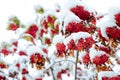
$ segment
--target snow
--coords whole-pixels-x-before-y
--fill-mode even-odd
[[[21,50],[26,50],[28,46],[33,45],[33,43],[31,43],[31,42],[24,39],[19,39],[18,42],[18,48],[23,49]]]
[[[15,32],[13,31],[1,30],[0,29],[0,34],[3,34],[1,35],[0,36],[0,43],[4,41],[4,42],[8,42],[9,44],[10,40],[11,39],[18,39],[19,35],[15,34]],[[4,37],[3,38],[3,36],[4,36]],[[9,36],[9,37],[8,38],[8,36]]]
[[[82,38],[84,39],[90,37],[91,35],[89,33],[85,32],[77,32],[79,33],[74,33],[69,36],[66,38],[65,37],[64,44],[70,43],[68,42],[72,39],[76,42],[78,40]]]
[[[13,54],[11,54],[5,57],[3,57],[3,58],[6,63],[11,65],[15,63],[13,62],[16,60],[20,57],[18,54],[14,54],[14,57]]]
[[[120,59],[120,51],[119,49],[116,53],[116,54]]]
[[[78,6],[76,5],[80,6],[84,6],[85,10],[88,10],[87,6],[81,1],[79,0],[73,1],[75,0],[66,0],[64,4],[64,6],[62,6],[63,11],[64,10],[68,10],[67,11],[74,7]]]
[[[106,52],[102,51],[97,50],[99,51],[95,50],[94,45],[93,45],[91,49],[90,47],[90,50],[89,55],[92,62],[94,57],[95,59],[95,56],[101,56],[102,54],[106,54],[104,53]]]
[[[69,77],[67,74],[62,74],[62,79],[65,80],[74,80],[74,76],[70,75]]]
[[[29,62],[29,58],[26,56],[22,56],[17,59],[19,60],[14,60],[18,63],[22,63],[27,64],[25,63]]]
[[[54,53],[57,51],[55,45],[53,44],[52,43],[51,47],[48,48],[48,57],[52,58],[54,61],[55,57]]]
[[[115,22],[109,20],[107,21],[106,21],[99,25],[97,26],[101,29],[101,33],[103,37],[107,38],[108,37],[106,33],[106,28],[108,27],[112,27],[116,26]]]
[[[66,37],[62,36],[62,34],[58,34],[60,35],[56,35],[53,39],[53,44],[55,44],[63,42],[65,38]]]
[[[109,15],[110,19],[112,19],[112,21],[116,21],[114,19],[114,15],[118,13],[120,13],[120,6],[118,6],[114,7],[109,8],[109,10],[108,10],[110,14]]]
[[[41,55],[45,55],[41,49],[39,47],[35,46],[29,46],[27,49],[26,53],[30,56],[31,55],[36,53],[40,53]]]
[[[76,22],[77,23],[83,21],[81,20],[80,19],[80,18],[71,12],[70,12],[65,16],[64,21],[64,29],[63,29],[65,32],[66,28],[65,27],[71,22]]]
[[[45,80],[53,80],[52,76],[50,76],[44,75],[46,76],[42,79]]]

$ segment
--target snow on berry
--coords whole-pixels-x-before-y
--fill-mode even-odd
[[[95,45],[94,44],[90,50],[89,54],[90,56],[90,60],[97,65],[99,65],[103,64],[108,61],[109,56],[103,51],[102,51],[95,49]]]

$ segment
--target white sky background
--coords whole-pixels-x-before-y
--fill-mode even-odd
[[[39,4],[43,6],[45,8],[49,8],[53,9],[54,8],[54,4],[57,3],[59,3],[61,5],[65,3],[63,2],[67,0],[0,0],[0,42],[3,39],[9,39],[8,35],[9,36],[12,36],[12,34],[8,34],[5,30],[6,26],[7,28],[7,23],[9,16],[14,15],[16,15],[22,22],[27,23],[33,21],[34,21],[35,16],[34,11],[34,5],[38,5]],[[120,6],[120,0],[82,0],[84,1],[86,5],[88,5],[97,11],[101,13],[106,13],[108,12],[108,8],[112,7],[113,6]]]

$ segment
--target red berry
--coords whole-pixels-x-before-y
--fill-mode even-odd
[[[84,64],[85,62],[85,64],[90,62],[90,58],[89,53],[86,53],[82,58]]]
[[[14,31],[18,29],[19,28],[18,25],[14,23],[10,23],[9,28],[9,30],[13,30]]]
[[[24,77],[22,77],[22,80],[28,80]]]
[[[103,79],[101,80],[109,80],[109,78],[105,76],[101,78]]]
[[[42,80],[42,78],[37,78],[34,80]]]
[[[42,50],[44,53],[48,54],[48,50],[45,48],[42,49]]]
[[[20,51],[19,54],[21,56],[26,56],[26,53],[24,51]]]
[[[68,49],[72,50],[76,50],[77,48],[75,43],[73,39],[71,39],[67,45],[68,47]]]
[[[115,19],[116,23],[120,28],[120,13],[116,14],[115,15]]]
[[[64,43],[57,43],[56,46],[58,52],[62,57],[63,55],[66,51],[66,47]]]
[[[22,74],[28,74],[28,69],[27,71],[24,67],[22,70]]]
[[[16,65],[18,68],[19,70],[20,68],[20,64],[18,62]]]
[[[90,17],[90,13],[86,10],[85,10],[83,6],[77,6],[72,8],[71,7],[71,11],[81,19],[84,20],[88,20]]]
[[[4,48],[1,50],[1,54],[2,52],[4,55],[8,55],[12,52]]]

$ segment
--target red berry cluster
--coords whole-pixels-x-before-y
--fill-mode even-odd
[[[51,15],[47,16],[47,22],[50,23],[54,23],[55,21],[55,17],[53,16],[49,16]]]
[[[46,48],[42,48],[42,51],[47,54],[48,54],[48,50]]]
[[[99,49],[100,50],[106,52],[108,55],[110,52],[110,48],[104,46],[100,46]]]
[[[118,29],[114,27],[108,27],[106,28],[106,32],[108,36],[108,37],[113,38],[119,39],[120,37],[120,29]]]
[[[88,32],[88,28],[85,26],[84,26],[82,22],[78,23],[74,22],[70,22],[66,27],[66,31],[71,33],[75,33],[80,31],[87,32]]]
[[[51,45],[49,44],[51,44],[51,40],[49,38],[45,38],[45,44]]]
[[[58,25],[56,28],[54,25],[56,18],[55,16],[49,15],[43,20],[42,25],[43,26],[40,32],[41,36],[43,35],[43,34],[48,32],[48,28],[52,29],[51,30],[51,33],[54,34],[58,34],[59,28],[58,30]]]
[[[33,68],[34,66],[35,63],[37,69],[42,69],[44,65],[45,61],[44,57],[39,53],[35,53],[37,54],[32,54],[30,57],[30,61],[32,65]]]
[[[103,78],[102,76],[102,80],[120,80],[120,76],[118,76],[108,77],[104,76]]]
[[[21,56],[26,56],[27,55],[24,51],[20,51],[19,54]]]
[[[41,60],[42,58],[42,56],[38,53],[34,54],[33,53],[30,57],[31,64],[32,63],[36,63],[38,61],[36,60]]]
[[[8,27],[8,30],[10,30],[14,31],[18,29],[20,27],[18,25],[14,23],[10,23]]]
[[[27,80],[23,75],[22,80]]]
[[[100,65],[105,63],[108,59],[109,57],[105,54],[100,55],[102,56],[95,56],[93,59],[93,63],[97,64],[95,65]]]
[[[54,26],[56,27],[52,29],[51,28],[51,32],[54,36],[54,34],[58,34],[59,32],[59,24],[58,24]]]
[[[68,49],[73,50],[79,50],[80,51],[87,48],[91,48],[92,46],[95,42],[92,37],[89,37],[84,39],[82,38],[77,41],[77,42],[76,44],[72,38],[67,45]]]
[[[90,12],[89,12],[86,10],[85,10],[83,6],[77,6],[70,9],[70,10],[81,19],[84,20],[88,20],[90,17]]]
[[[37,78],[34,80],[42,80],[42,78]]]
[[[88,63],[90,62],[90,57],[88,51],[82,58],[83,63],[87,64]]]
[[[56,48],[58,52],[59,56],[63,56],[66,51],[66,47],[64,43],[57,43],[56,46]]]
[[[62,74],[68,73],[67,72],[67,71],[62,69],[61,71],[57,73],[57,79],[62,79]]]
[[[1,62],[0,63],[0,68],[5,69],[3,68],[7,68],[7,65],[5,63]]]
[[[77,50],[81,50],[80,51],[84,49],[85,49],[86,45],[85,47],[85,42],[83,38],[82,38],[80,39],[79,39],[76,45],[77,46]]]
[[[73,50],[77,50],[77,47],[73,39],[71,39],[67,45],[68,47],[68,49]]]
[[[7,48],[3,48],[0,52],[4,55],[5,55],[5,56],[10,54],[12,52],[6,49]]]
[[[89,32],[94,31],[95,27],[93,26],[86,27],[86,24],[83,24],[83,22],[78,22],[80,23],[74,22],[70,22],[66,27],[66,32],[72,33],[81,32]]]
[[[43,35],[45,32],[45,30],[41,29],[39,35],[40,33],[40,37],[43,37]]]
[[[85,38],[85,44],[87,48],[91,48],[92,46],[95,42],[92,37],[87,37],[89,38]]]
[[[33,25],[32,24],[26,32],[27,33],[34,37],[35,38],[36,37],[36,33],[38,30],[38,26],[34,24]]]
[[[0,80],[6,80],[6,77],[1,75],[0,76]]]
[[[22,70],[22,74],[28,74],[29,73],[27,69],[23,68]]]
[[[116,14],[115,15],[115,19],[116,23],[120,28],[120,13]]]

